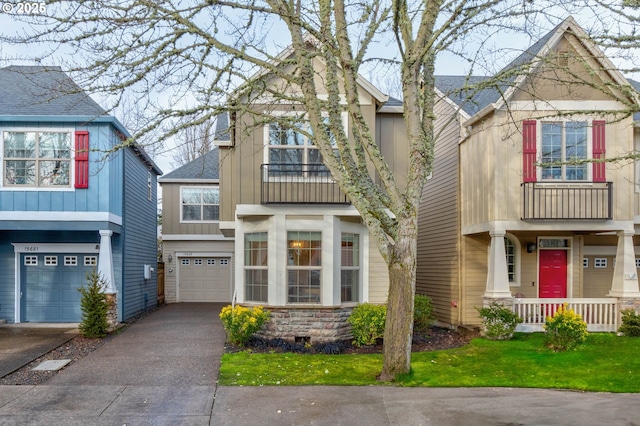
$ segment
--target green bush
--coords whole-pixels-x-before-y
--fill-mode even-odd
[[[255,333],[261,330],[263,326],[270,318],[270,312],[263,310],[263,306],[258,306],[249,308],[238,305],[234,307],[228,305],[223,308],[219,315],[227,335],[228,341],[233,344],[239,346],[244,346]]]
[[[544,328],[547,334],[546,342],[547,346],[555,350],[563,350],[572,349],[585,341],[588,334],[586,322],[582,320],[581,316],[577,314],[571,309],[567,308],[567,302],[554,313],[553,317],[546,317]]]
[[[479,313],[482,320],[483,328],[483,333],[486,338],[490,340],[508,340],[512,338],[518,323],[523,321],[517,314],[507,307],[494,302],[491,305],[480,308],[475,308]]]
[[[77,289],[81,294],[81,305],[82,317],[78,328],[82,335],[89,338],[104,337],[107,335],[109,327],[107,320],[107,314],[109,306],[105,296],[104,291],[106,284],[103,278],[95,271],[87,274],[87,285]]]
[[[386,305],[376,305],[365,303],[356,306],[353,310],[348,320],[351,325],[354,339],[353,343],[357,346],[370,345],[375,345],[378,338],[383,338],[384,334],[386,315]]]
[[[435,319],[435,310],[432,301],[429,297],[424,295],[416,294],[414,301],[414,329],[423,331],[429,328]]]
[[[640,315],[632,309],[626,309],[621,312],[622,316],[622,324],[618,331],[626,336],[635,337],[640,337]]]

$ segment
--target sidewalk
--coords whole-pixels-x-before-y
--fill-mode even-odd
[[[42,386],[0,386],[0,425],[283,425],[508,425],[600,425],[637,424],[640,417],[640,395],[592,393],[531,389],[489,388],[401,388],[390,386],[350,387],[318,386],[292,387],[217,387],[216,382],[225,336],[217,315],[223,304],[169,304],[129,327],[95,351],[63,370]]]

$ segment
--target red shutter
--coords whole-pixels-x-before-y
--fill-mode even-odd
[[[594,120],[592,123],[592,152],[594,160],[605,158],[605,120]],[[602,162],[593,162],[593,182],[606,182],[606,163]]]
[[[88,131],[75,131],[75,188],[88,188],[89,174],[89,135]]]
[[[523,182],[536,182],[536,166],[535,166],[537,154],[536,141],[536,120],[523,120]]]

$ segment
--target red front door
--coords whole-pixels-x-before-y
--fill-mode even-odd
[[[539,298],[566,298],[567,294],[567,250],[539,250]]]

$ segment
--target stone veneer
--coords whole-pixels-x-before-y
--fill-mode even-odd
[[[266,339],[274,339],[279,338],[291,342],[297,342],[314,344],[319,343],[326,343],[352,339],[351,327],[347,320],[353,310],[353,306],[349,307],[265,307],[271,314],[270,320],[257,335]]]
[[[108,305],[107,316],[107,322],[109,325],[108,331],[111,332],[116,329],[118,324],[117,317],[117,294],[106,294],[105,297]]]

